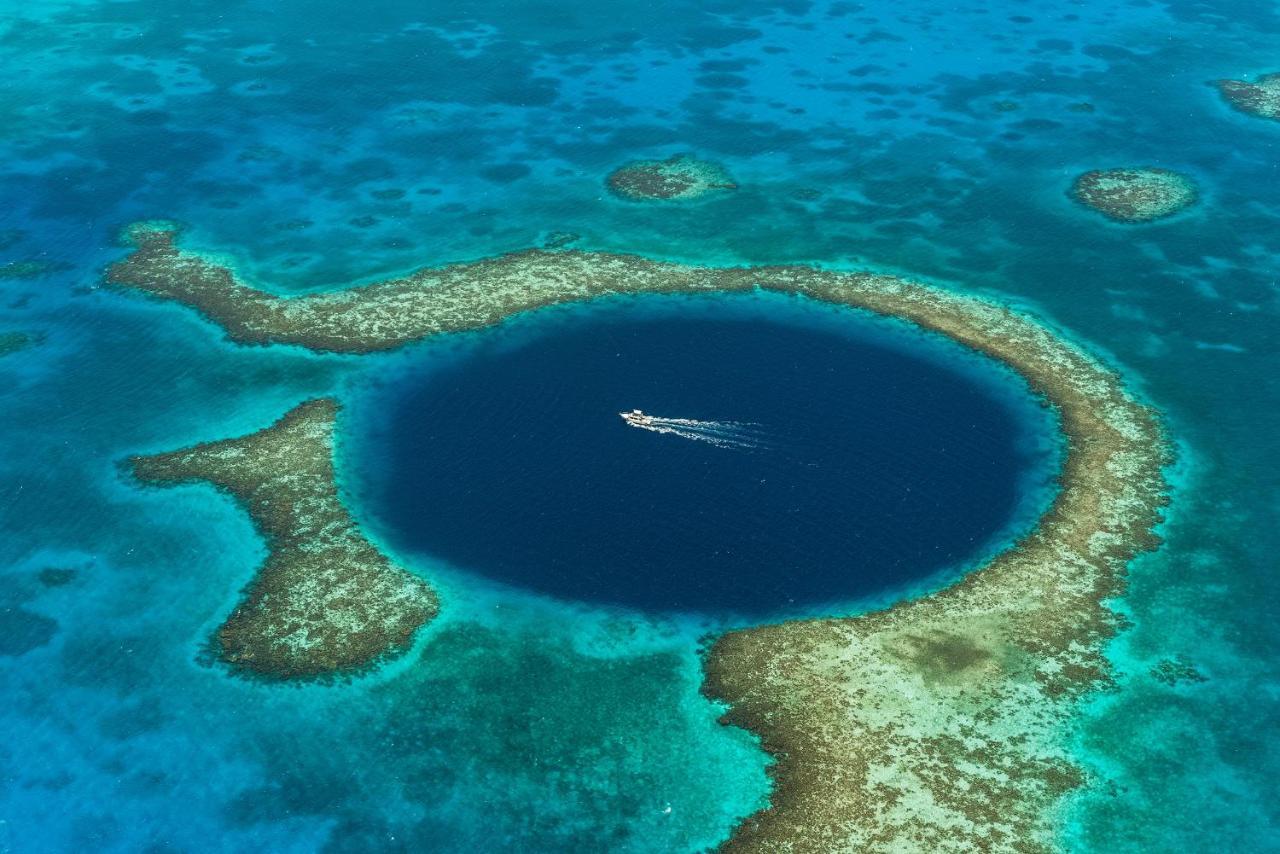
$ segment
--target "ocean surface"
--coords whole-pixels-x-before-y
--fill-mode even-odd
[[[405,658],[350,684],[285,688],[239,679],[205,661],[204,646],[265,554],[243,511],[209,487],[141,488],[119,467],[125,457],[256,430],[308,397],[334,393],[345,401],[338,460],[351,508],[388,547],[396,536],[357,460],[431,384],[490,372],[506,394],[528,393],[529,374],[506,371],[483,333],[364,358],[235,345],[191,311],[99,287],[103,267],[124,253],[117,231],[138,218],[179,220],[186,244],[229,260],[248,278],[283,293],[335,288],[408,270],[556,242],[700,263],[798,262],[900,273],[1029,308],[1113,361],[1140,395],[1162,411],[1179,452],[1164,547],[1134,563],[1121,609],[1133,624],[1112,645],[1117,684],[1091,701],[1074,736],[1078,758],[1104,784],[1068,802],[1062,844],[1071,851],[1280,851],[1280,633],[1275,629],[1280,591],[1280,325],[1280,125],[1230,110],[1209,81],[1280,71],[1280,6],[1254,0],[917,2],[400,2],[0,0],[0,332],[30,333],[37,342],[0,362],[0,851],[275,850],[699,851],[713,846],[768,799],[767,759],[751,734],[717,724],[720,711],[699,694],[698,642],[725,624],[719,607],[660,608],[547,588],[424,540],[404,557],[439,581],[447,608]],[[1051,454],[1007,424],[993,490],[1005,490],[972,550],[952,546],[956,565],[912,563],[887,587],[824,591],[801,610],[868,607],[877,596],[910,596],[963,569],[1015,529],[1044,484],[1014,457]],[[1079,171],[1120,166],[1160,166],[1190,175],[1202,193],[1196,208],[1157,224],[1122,227],[1076,205],[1066,193]],[[740,188],[692,205],[643,205],[609,197],[603,177],[620,163],[681,153],[721,162]],[[710,322],[693,310],[670,317],[535,315],[506,329],[553,367],[610,322],[628,328]],[[997,371],[936,360],[913,367],[938,412],[942,369],[965,374],[949,391],[992,425],[1027,403]],[[666,417],[770,423],[771,413],[699,409],[668,387],[651,403],[634,390],[606,411],[612,443],[696,441],[624,427],[615,412],[636,407]],[[840,343],[906,370],[902,330],[869,328]],[[802,317],[784,334],[811,365],[831,318]],[[1152,669],[1174,660],[1200,675],[1171,684]],[[457,399],[494,407],[476,388],[454,388]],[[756,613],[793,604],[761,591]],[[929,362],[928,343],[906,349]]]
[[[649,297],[539,313],[532,318],[423,349],[405,370],[388,373],[380,390],[350,405],[365,429],[351,429],[345,477],[371,525],[400,555],[416,554],[424,567],[441,562],[568,600],[627,606],[648,613],[683,612],[768,618],[816,607],[839,613],[850,602],[909,589],[944,570],[971,564],[1029,530],[1051,500],[1057,468],[1053,418],[1017,378],[955,345],[847,310],[835,311],[783,296],[696,298]],[[650,416],[630,425],[619,416],[638,407]]]

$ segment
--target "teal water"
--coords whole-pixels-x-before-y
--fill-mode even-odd
[[[200,665],[200,650],[263,555],[244,515],[210,489],[141,490],[117,468],[125,456],[254,430],[308,396],[336,392],[353,402],[415,352],[361,359],[235,346],[189,312],[97,288],[102,266],[121,254],[116,229],[139,217],[181,220],[194,246],[230,255],[246,273],[285,291],[338,286],[424,264],[526,248],[559,231],[578,234],[577,245],[711,263],[797,261],[901,271],[1032,307],[1116,360],[1143,396],[1160,407],[1181,450],[1164,548],[1136,562],[1122,607],[1134,625],[1113,644],[1119,685],[1090,704],[1075,735],[1080,757],[1103,784],[1069,806],[1065,842],[1075,851],[1264,850],[1279,848],[1276,629],[1280,430],[1276,280],[1280,126],[1229,111],[1206,81],[1280,70],[1280,13],[1270,4],[1192,0],[918,6],[806,2],[550,4],[300,3],[1,2],[0,10],[0,329],[36,333],[38,346],[0,357],[0,708],[0,850],[148,849],[701,850],[767,798],[765,760],[748,735],[716,724],[717,711],[697,695],[696,639],[714,624],[561,603],[477,584],[462,570],[440,570],[447,611],[406,659],[352,686],[275,691]],[[1075,206],[1065,194],[1076,172],[1122,165],[1162,166],[1191,174],[1204,194],[1201,206],[1168,223],[1121,228]],[[621,203],[603,191],[603,174],[621,162],[689,151],[724,163],[740,190],[676,209]],[[1173,659],[1201,675],[1167,685],[1151,669]]]

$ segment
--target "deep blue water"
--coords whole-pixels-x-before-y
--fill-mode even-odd
[[[447,359],[425,359],[368,406],[380,412],[348,476],[367,483],[366,509],[395,547],[562,598],[646,609],[766,615],[799,605],[828,605],[902,588],[971,557],[1010,522],[1031,469],[1047,469],[1028,440],[1038,427],[990,387],[936,353],[915,354],[921,335],[903,340],[853,312],[826,313],[771,299],[753,310],[714,299],[667,301],[666,311],[636,311],[636,301],[558,318],[522,332],[480,332]],[[665,433],[628,426],[618,413],[635,409],[671,420]]]
[[[1181,454],[1162,550],[1135,562],[1120,607],[1133,624],[1112,646],[1117,685],[1083,709],[1072,750],[1099,784],[1067,805],[1063,844],[1079,852],[1280,850],[1280,635],[1277,626],[1280,483],[1280,228],[1280,126],[1228,110],[1207,81],[1280,71],[1280,6],[1256,0],[997,0],[962,4],[868,0],[617,0],[613,3],[381,0],[346,5],[318,0],[0,0],[0,331],[30,330],[42,343],[0,363],[0,851],[274,850],[699,851],[713,846],[769,796],[764,757],[748,735],[717,724],[718,710],[700,696],[697,643],[717,623],[551,598],[521,586],[485,586],[480,570],[421,564],[440,579],[446,614],[401,663],[351,685],[273,691],[201,665],[201,650],[264,555],[242,511],[210,488],[143,489],[120,474],[123,457],[256,430],[307,397],[338,393],[346,403],[342,449],[353,453],[380,396],[439,354],[424,347],[360,360],[237,345],[187,311],[96,288],[102,266],[121,255],[116,229],[140,217],[180,219],[193,246],[227,254],[245,274],[281,291],[332,288],[426,264],[525,249],[556,231],[579,234],[578,246],[718,263],[791,261],[900,271],[1029,306],[1107,356],[1164,415]],[[1123,228],[1075,207],[1065,193],[1078,171],[1131,164],[1183,170],[1200,184],[1201,205],[1170,222]],[[703,204],[666,208],[623,203],[604,192],[603,176],[617,164],[686,152],[722,162],[740,188]],[[1162,683],[1151,668],[1174,657],[1194,665],[1204,681]],[[11,275],[10,261],[44,263],[43,273]]]

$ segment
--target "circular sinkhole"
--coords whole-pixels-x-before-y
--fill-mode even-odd
[[[684,611],[759,617],[889,595],[927,582],[941,570],[978,559],[1030,527],[1052,488],[1057,458],[1053,417],[1014,373],[943,338],[870,315],[797,298],[758,294],[737,296],[625,298],[539,311],[486,330],[442,338],[414,350],[365,401],[347,450],[346,479],[373,531],[402,555],[435,561],[554,597],[657,611]]]

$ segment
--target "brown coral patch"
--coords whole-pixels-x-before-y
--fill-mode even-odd
[[[620,197],[635,201],[666,201],[695,199],[712,192],[736,189],[736,185],[721,166],[682,155],[676,155],[665,160],[635,161],[618,168],[607,177],[606,182],[611,192]]]
[[[1247,81],[1226,79],[1217,81],[1216,85],[1222,95],[1233,108],[1258,117],[1280,121],[1280,72],[1259,76],[1253,84]]]
[[[1144,223],[1170,216],[1191,206],[1197,200],[1197,191],[1189,179],[1175,172],[1163,169],[1143,168],[1090,171],[1079,176],[1073,185],[1072,193],[1076,200],[1114,220],[1127,223]]]

